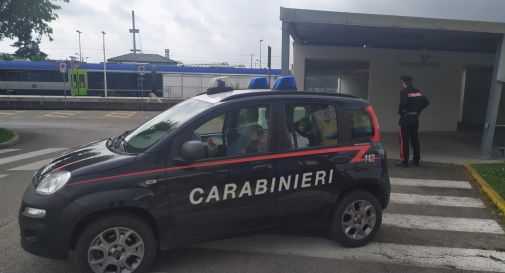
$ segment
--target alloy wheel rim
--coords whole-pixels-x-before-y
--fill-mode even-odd
[[[376,224],[376,220],[377,215],[374,207],[369,201],[365,200],[355,200],[348,205],[344,211],[342,218],[342,229],[347,237],[353,240],[361,240],[365,238],[374,230]]]
[[[145,247],[143,240],[136,232],[128,228],[120,227],[115,227],[106,230],[98,234],[92,241],[88,249],[88,263],[93,272],[98,273],[132,273],[140,265],[144,257]]]

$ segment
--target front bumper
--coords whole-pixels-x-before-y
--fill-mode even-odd
[[[34,219],[20,214],[19,220],[21,240],[20,241],[22,248],[29,253],[39,256],[54,259],[68,259],[69,241],[59,234],[51,223],[47,223],[42,219]]]
[[[65,221],[66,216],[63,210],[68,204],[65,198],[58,194],[47,196],[42,196],[35,193],[33,183],[26,190],[23,197],[19,213],[20,241],[22,248],[28,252],[38,256],[54,259],[67,259],[70,246],[72,227],[69,221]],[[23,213],[26,207],[41,209],[47,210],[44,218],[38,219],[27,215]]]

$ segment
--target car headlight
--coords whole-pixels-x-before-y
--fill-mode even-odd
[[[54,193],[63,187],[69,180],[71,176],[71,173],[67,171],[57,171],[59,172],[50,173],[42,178],[36,189],[36,192],[43,195],[50,195]]]

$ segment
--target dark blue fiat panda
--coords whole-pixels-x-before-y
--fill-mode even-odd
[[[372,240],[381,225],[383,209],[389,204],[390,188],[385,152],[380,140],[378,124],[373,110],[367,101],[346,95],[284,90],[289,89],[289,78],[280,78],[272,90],[232,90],[220,82],[205,93],[177,104],[139,127],[114,138],[90,143],[76,148],[58,157],[38,171],[23,196],[19,218],[22,247],[30,253],[55,259],[66,259],[71,252],[78,272],[145,272],[154,261],[157,251],[217,238],[304,224],[321,223],[327,225],[331,238],[348,248],[361,246]]]

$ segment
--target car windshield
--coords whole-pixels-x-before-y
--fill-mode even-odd
[[[176,128],[186,121],[207,109],[212,105],[211,103],[194,98],[182,102],[174,106],[153,118],[142,125],[124,137],[125,138],[118,140],[123,143],[117,146],[122,148],[125,152],[138,153],[142,152],[146,150]]]

